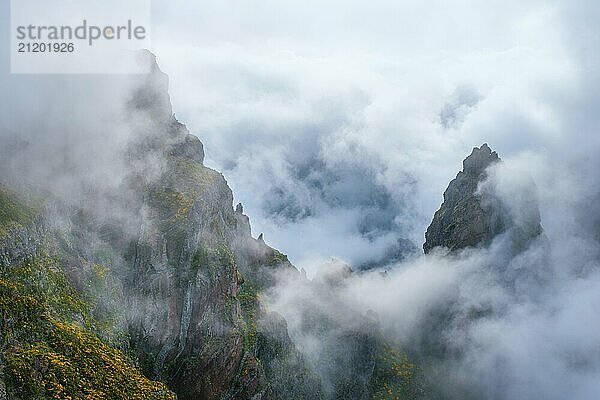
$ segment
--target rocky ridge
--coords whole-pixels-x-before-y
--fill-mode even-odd
[[[404,393],[407,385],[400,355],[388,357],[381,334],[366,320],[355,328],[326,336],[331,343],[322,361],[332,362],[325,373],[339,383],[325,383],[315,368],[295,346],[284,318],[264,308],[260,295],[274,285],[280,275],[306,283],[306,278],[292,266],[285,255],[267,245],[261,235],[255,239],[241,204],[233,208],[233,195],[223,175],[205,166],[203,145],[173,114],[168,92],[168,79],[155,62],[152,73],[142,78],[126,107],[134,135],[125,153],[128,174],[116,192],[88,191],[81,203],[70,203],[65,199],[46,198],[29,218],[27,202],[14,195],[0,207],[9,218],[1,221],[2,231],[0,238],[2,336],[0,340],[0,392],[5,390],[12,399],[67,397],[81,398],[97,390],[97,398],[126,399],[233,399],[321,399],[340,398],[367,399],[381,392],[381,387],[388,382],[397,386],[392,393]],[[334,328],[318,310],[306,309],[312,322],[309,329],[319,332]],[[20,328],[29,323],[39,327],[35,338],[27,336]],[[23,308],[17,308],[8,301],[11,297],[24,298]],[[37,298],[50,299],[41,305],[26,302]],[[26,349],[29,341],[35,340],[39,347]],[[99,353],[91,352],[87,358],[87,346],[93,346]],[[70,350],[73,342],[83,353]],[[117,364],[105,365],[108,359],[118,360]],[[58,316],[47,321],[43,314]]]

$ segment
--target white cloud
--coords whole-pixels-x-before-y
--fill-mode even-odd
[[[587,89],[588,71],[581,69],[582,57],[572,48],[574,21],[569,17],[585,5],[571,2],[506,2],[378,1],[374,3],[350,2],[264,2],[256,3],[204,2],[196,4],[183,1],[156,6],[155,45],[162,66],[171,77],[171,91],[176,113],[206,144],[208,162],[223,170],[238,200],[243,202],[257,232],[267,232],[270,243],[289,252],[292,260],[303,265],[306,258],[325,258],[332,254],[325,249],[313,247],[305,238],[318,236],[305,222],[287,223],[288,233],[265,203],[271,189],[283,190],[306,207],[319,203],[319,196],[296,171],[315,158],[325,163],[325,173],[342,165],[369,169],[369,185],[356,185],[352,197],[373,189],[375,183],[398,203],[393,231],[421,245],[425,228],[441,200],[441,194],[472,147],[487,141],[502,157],[513,157],[524,151],[560,153],[572,134],[573,117],[569,113]],[[341,212],[334,223],[324,209],[314,216],[328,218],[331,224],[318,228],[340,258],[358,263],[350,237],[358,235],[356,219],[346,220]],[[461,122],[445,129],[439,116],[460,89],[467,87],[478,95],[478,101],[467,109],[458,109]],[[348,236],[339,236],[337,226],[344,226]],[[368,248],[371,242],[365,237],[360,248]],[[321,191],[333,190],[327,185]],[[289,232],[304,232],[299,236]]]

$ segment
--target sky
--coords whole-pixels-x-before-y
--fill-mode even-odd
[[[590,93],[588,84],[597,61],[598,31],[593,22],[599,7],[592,2],[572,1],[294,1],[191,1],[153,2],[152,48],[162,69],[170,76],[170,90],[175,114],[206,144],[207,164],[222,171],[251,219],[255,235],[264,232],[267,242],[287,253],[295,264],[314,273],[315,266],[334,257],[357,266],[373,261],[400,239],[409,239],[418,251],[424,239],[424,231],[441,202],[444,189],[472,148],[486,142],[505,159],[531,153],[552,159],[595,122],[571,114]]]

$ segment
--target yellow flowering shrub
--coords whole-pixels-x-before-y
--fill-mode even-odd
[[[6,381],[11,398],[32,400],[43,399],[90,399],[174,400],[175,396],[163,383],[151,381],[143,375],[132,361],[121,351],[100,340],[92,331],[94,323],[88,312],[89,307],[78,295],[60,269],[57,260],[40,254],[36,259],[18,266],[0,269],[0,351],[3,355]],[[100,275],[105,271],[96,267]]]

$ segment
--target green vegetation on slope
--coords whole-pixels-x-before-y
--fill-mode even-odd
[[[35,214],[33,210],[20,204],[16,196],[1,186],[0,187],[0,225],[4,226],[11,222],[24,223],[31,222]]]
[[[175,396],[161,383],[148,380],[124,353],[99,339],[93,332],[106,329],[106,321],[99,322],[93,318],[95,309],[86,299],[91,299],[97,293],[90,293],[84,297],[76,291],[63,271],[61,262],[57,258],[49,256],[45,249],[31,255],[27,261],[0,267],[0,380],[4,380],[9,398],[16,400],[67,399],[136,399],[174,400]],[[0,232],[10,233],[11,226],[23,226],[34,222],[36,212],[20,204],[15,196],[0,187]],[[109,273],[103,266],[93,265],[92,269],[97,280],[104,281]],[[98,288],[103,283],[90,280],[91,287]]]
[[[255,347],[257,343],[257,331],[259,300],[259,290],[255,283],[250,281],[246,280],[242,285],[237,297],[240,303],[242,314],[244,321],[244,344],[245,350],[251,353],[255,353]]]
[[[424,393],[419,381],[421,379],[420,375],[420,371],[416,365],[411,363],[407,355],[402,353],[396,348],[389,344],[384,342],[378,352],[376,368],[373,383],[373,387],[372,400],[392,400],[415,399],[422,398]]]
[[[18,266],[3,269],[0,274],[0,312],[1,316],[0,331],[2,338],[1,348],[4,356],[7,385],[17,399],[44,399],[49,398],[74,399],[173,399],[174,397],[163,384],[151,381],[144,377],[127,357],[120,351],[104,343],[90,331],[93,324],[88,312],[89,306],[81,300],[61,271],[56,260],[44,255]]]

